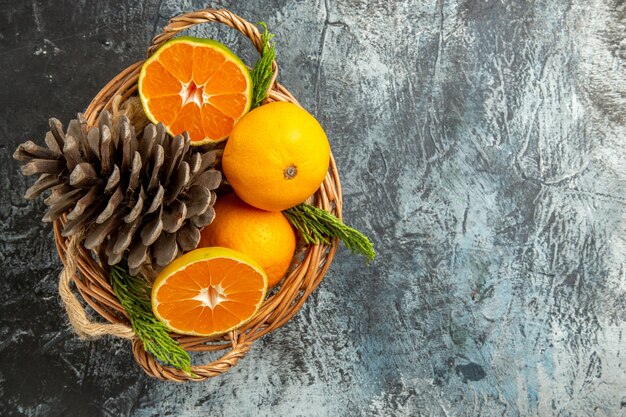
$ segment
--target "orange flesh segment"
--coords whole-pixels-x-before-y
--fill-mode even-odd
[[[146,64],[140,88],[147,114],[152,121],[163,123],[173,136],[187,131],[192,142],[203,143],[207,141],[215,141],[224,139],[229,135],[235,123],[248,109],[250,102],[250,79],[242,73],[247,70],[231,60],[222,51],[206,45],[175,42],[165,48],[155,56],[155,60]]]
[[[255,312],[264,294],[264,278],[258,271],[246,264],[227,258],[216,258],[193,263],[169,276],[157,290],[156,297],[158,302],[155,307],[159,316],[166,320],[169,327],[182,333],[199,334],[212,334],[223,333],[249,319]]]
[[[148,65],[146,70],[150,72],[151,76],[146,78],[143,84],[143,94],[152,99],[165,96],[179,95],[180,91],[180,82],[172,73],[165,69],[160,61],[153,61]]]
[[[191,45],[183,43],[177,43],[172,45],[168,48],[164,48],[158,59],[167,70],[181,83],[187,83],[192,79],[193,64],[193,60],[188,58],[193,56],[194,52],[194,47]]]
[[[174,122],[170,126],[170,130],[176,135],[186,130],[189,134],[190,138],[197,137],[204,137],[201,112],[199,107],[195,103],[191,102],[183,107]]]
[[[215,95],[208,98],[208,102],[213,106],[213,108],[217,109],[227,117],[233,119],[237,117],[245,111],[246,102],[245,97],[240,94],[224,94],[220,95]]]
[[[208,80],[205,85],[205,89],[210,92],[211,95],[222,94],[243,93],[247,85],[245,78],[235,63],[229,61],[220,66],[215,74],[210,78]]]
[[[228,135],[234,126],[234,120],[231,118],[225,115],[211,104],[204,104],[202,114],[202,125],[205,132],[211,137],[220,137],[223,135]]]
[[[171,125],[178,115],[178,111],[173,109],[180,109],[182,104],[182,99],[177,93],[176,95],[166,96],[154,98],[149,101],[152,113],[159,121],[165,125]]]
[[[197,85],[204,85],[210,78],[216,74],[219,69],[226,61],[222,54],[208,48],[195,48],[193,59],[195,64],[193,70],[193,74],[192,78]]]

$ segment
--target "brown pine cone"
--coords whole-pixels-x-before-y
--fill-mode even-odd
[[[181,253],[194,249],[199,242],[201,229],[214,219],[215,190],[221,182],[221,173],[214,168],[216,157],[215,151],[200,153],[192,149],[186,133],[173,137],[167,135],[163,126],[150,124],[146,126],[139,140],[127,118],[123,115],[113,123],[108,112],[104,111],[100,117],[99,125],[89,128],[79,113],[78,119],[70,121],[65,134],[60,122],[53,118],[49,120],[50,130],[45,137],[46,147],[39,146],[31,141],[21,144],[14,154],[14,158],[25,163],[20,169],[24,175],[39,175],[37,182],[26,191],[25,198],[34,199],[49,188],[52,192],[44,201],[50,208],[42,220],[50,222],[67,213],[67,219],[61,234],[66,237],[85,231],[84,246],[104,257],[109,265],[117,264],[127,255],[129,268],[133,274],[144,264],[149,263],[159,269],[170,263]]]

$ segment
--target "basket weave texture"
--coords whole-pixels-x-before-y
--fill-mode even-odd
[[[82,337],[94,337],[109,334],[132,340],[132,351],[135,359],[147,374],[160,379],[174,381],[201,381],[227,371],[246,355],[255,340],[285,324],[300,308],[325,275],[334,256],[338,244],[338,240],[333,240],[331,245],[308,245],[301,249],[301,256],[294,257],[291,271],[277,290],[268,297],[253,318],[241,328],[222,336],[206,337],[171,334],[186,351],[226,351],[220,358],[208,364],[192,366],[193,377],[173,367],[163,365],[146,352],[142,343],[132,332],[127,315],[113,291],[108,279],[108,272],[82,244],[68,240],[60,235],[66,216],[62,216],[54,225],[54,235],[58,252],[66,268],[61,275],[60,292],[73,325]],[[263,48],[261,36],[256,26],[227,10],[204,9],[172,18],[161,34],[156,36],[148,50],[148,57],[167,41],[183,30],[202,23],[215,22],[224,24],[237,30],[250,39],[260,54]],[[94,98],[85,112],[85,118],[90,125],[96,124],[102,110],[111,110],[115,96],[121,96],[123,101],[137,93],[137,80],[144,61],[140,61],[127,68],[110,81]],[[341,218],[342,206],[341,187],[335,162],[331,153],[329,171],[313,199],[315,205]],[[297,101],[276,79],[278,68],[275,61],[273,65],[274,75],[265,103],[276,101],[285,101],[300,105]],[[84,310],[84,302],[107,322],[92,323]],[[83,299],[79,301],[70,287],[70,282],[74,283],[75,289]]]

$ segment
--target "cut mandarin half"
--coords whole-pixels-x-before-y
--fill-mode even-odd
[[[234,250],[218,247],[196,249],[178,258],[164,269],[155,280],[152,291],[152,306],[155,316],[171,330],[177,333],[201,336],[211,336],[223,334],[239,327],[251,319],[260,307],[266,295],[268,284],[267,278],[262,268],[250,258]]]
[[[243,62],[223,44],[212,40],[189,37],[178,37],[166,43],[144,63],[138,81],[139,95],[146,115],[154,123],[162,123],[173,137],[187,130],[193,146],[222,141],[228,137],[234,125],[250,109],[252,93],[252,81],[248,70]]]

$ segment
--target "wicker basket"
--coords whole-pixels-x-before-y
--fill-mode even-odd
[[[309,295],[319,284],[329,267],[339,242],[335,239],[331,246],[310,245],[303,248],[303,255],[294,259],[291,271],[278,289],[267,298],[252,320],[236,331],[219,337],[203,337],[171,334],[188,351],[228,351],[210,364],[191,366],[195,378],[175,368],[161,364],[146,352],[141,341],[133,335],[125,312],[110,285],[106,268],[99,264],[91,252],[80,246],[75,250],[76,260],[76,269],[72,268],[68,275],[68,289],[70,279],[84,301],[108,322],[126,330],[128,338],[132,339],[132,349],[135,359],[148,375],[164,380],[179,381],[201,381],[227,371],[246,355],[254,340],[284,325],[301,307]],[[167,41],[181,31],[202,23],[219,22],[237,30],[250,39],[260,53],[263,47],[259,31],[255,26],[238,16],[226,10],[215,10],[207,9],[182,15],[171,19],[161,34],[154,38],[148,52],[148,57]],[[130,66],[114,78],[96,95],[84,113],[89,125],[95,124],[102,110],[110,110],[115,96],[121,95],[123,100],[136,94],[139,73],[144,60]],[[341,188],[336,166],[331,153],[329,171],[323,183],[314,195],[314,203],[319,207],[331,212],[341,218]],[[297,100],[281,85],[276,82],[277,66],[273,63],[274,77],[265,102],[284,101],[298,104]],[[64,216],[54,223],[54,234],[58,253],[66,265],[66,255],[70,242],[61,236]]]

